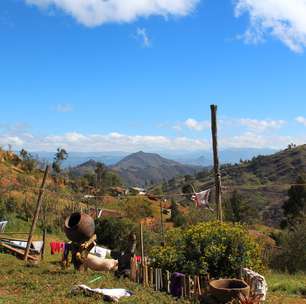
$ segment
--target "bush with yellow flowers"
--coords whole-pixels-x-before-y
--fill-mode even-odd
[[[260,256],[261,250],[258,244],[250,237],[248,232],[242,225],[226,223],[214,222],[201,223],[190,227],[185,230],[180,230],[170,231],[167,236],[167,244],[163,247],[154,247],[150,253],[154,266],[173,271],[179,271],[188,274],[205,274],[209,273],[213,278],[228,277],[234,277],[238,275],[241,267],[246,267],[251,268],[256,271],[261,271],[263,267]]]

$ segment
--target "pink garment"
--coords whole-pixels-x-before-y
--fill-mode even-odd
[[[64,251],[65,245],[65,243],[63,242],[52,241],[50,244],[51,250],[51,255],[58,254]]]

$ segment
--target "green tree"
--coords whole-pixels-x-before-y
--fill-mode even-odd
[[[172,200],[171,203],[171,220],[173,223],[175,227],[180,227],[185,225],[186,224],[186,220],[185,218],[180,211],[176,202],[174,201],[176,200]]]
[[[97,243],[106,246],[110,249],[124,250],[128,245],[128,240],[130,234],[137,231],[137,226],[130,219],[124,218],[101,218],[97,219],[95,223],[96,227]]]
[[[107,172],[107,168],[104,163],[98,162],[97,162],[95,170],[96,177],[96,181],[97,187],[101,187],[103,188],[105,180],[105,177]]]
[[[52,167],[56,174],[60,174],[61,172],[61,167],[62,161],[66,160],[68,158],[68,154],[66,150],[61,148],[58,148],[56,154],[55,152],[54,160],[52,166]]]
[[[20,157],[22,162],[21,161],[22,168],[28,172],[32,172],[36,167],[37,166],[37,162],[29,152],[24,149],[22,149],[19,153]]]
[[[245,223],[250,224],[254,222],[259,217],[258,212],[255,208],[251,206],[239,192],[235,190],[229,199],[226,203],[225,214],[226,220],[231,221],[234,223]]]
[[[299,219],[299,222],[292,226],[290,230],[284,230],[277,236],[278,240],[279,250],[275,251],[271,261],[271,265],[274,269],[288,272],[293,273],[306,271],[306,217]]]
[[[291,187],[288,192],[288,200],[284,203],[282,207],[284,212],[284,219],[282,222],[282,227],[290,226],[294,225],[294,223],[305,215],[306,207],[306,194],[305,177],[301,176],[299,176],[296,181],[296,185],[291,186]]]

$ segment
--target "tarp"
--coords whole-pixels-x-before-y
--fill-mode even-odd
[[[23,241],[9,240],[3,240],[2,242],[9,244],[9,245],[17,248],[26,249],[27,245],[27,241]],[[37,252],[38,253],[40,253],[42,249],[43,245],[43,241],[32,241],[30,249],[31,249]]]

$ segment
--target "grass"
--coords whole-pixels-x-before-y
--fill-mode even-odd
[[[47,247],[46,260],[38,265],[27,266],[23,261],[17,259],[13,256],[5,254],[0,254],[0,304],[21,303],[21,304],[38,303],[55,304],[59,303],[64,304],[93,303],[104,303],[100,298],[85,297],[81,295],[75,296],[70,295],[70,291],[73,286],[77,284],[86,284],[93,288],[125,288],[134,292],[134,296],[120,301],[120,303],[143,304],[160,304],[189,303],[186,301],[176,301],[171,297],[163,293],[158,293],[126,280],[118,280],[111,274],[105,273],[101,274],[92,272],[82,273],[75,272],[72,267],[67,270],[62,270],[59,262],[61,257],[59,255],[51,256]],[[269,287],[267,304],[306,304],[306,274],[300,274],[293,275],[277,273],[267,273],[266,277]],[[99,276],[103,278],[89,285],[89,282]],[[62,238],[53,236],[56,240]],[[51,240],[49,235],[48,243]]]
[[[274,294],[292,296],[304,297],[306,300],[306,275],[301,273],[301,274],[290,275],[281,273],[271,273],[267,275],[267,278],[269,287],[269,291],[273,293]]]
[[[125,288],[134,292],[134,296],[121,300],[120,303],[147,304],[161,304],[188,303],[185,301],[176,302],[173,298],[165,294],[155,292],[150,289],[144,288],[140,285],[133,283],[128,280],[118,280],[111,274],[105,273],[101,274],[92,272],[82,273],[75,272],[73,268],[66,270],[62,270],[59,263],[60,256],[51,256],[48,254],[45,261],[37,265],[26,266],[24,262],[10,255],[4,254],[0,254],[0,304],[21,303],[19,304],[38,303],[55,304],[59,303],[64,304],[75,303],[103,303],[102,298],[86,297],[81,295],[73,296],[70,293],[71,288],[77,284],[85,284],[93,288]],[[102,275],[102,279],[90,284],[88,282]]]

